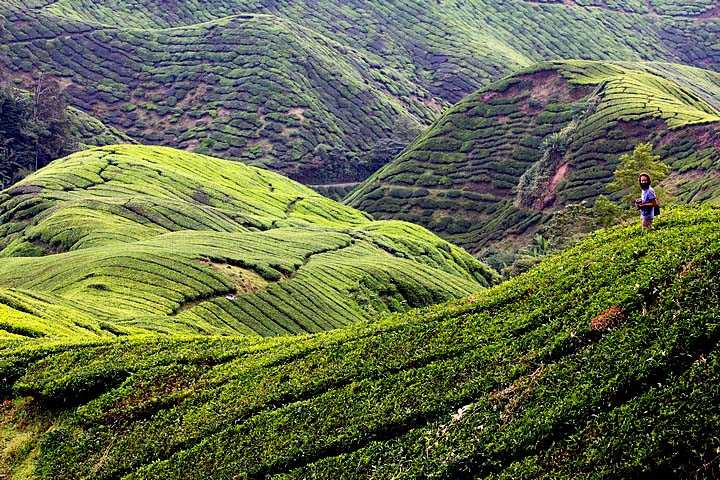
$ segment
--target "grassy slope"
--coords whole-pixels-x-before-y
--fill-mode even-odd
[[[7,407],[9,439],[24,434],[30,456],[19,455],[10,460],[35,478],[151,479],[194,478],[270,478],[283,480],[317,478],[508,478],[706,478],[718,473],[716,432],[720,426],[719,274],[720,210],[685,208],[662,216],[654,233],[644,233],[637,225],[600,232],[528,273],[457,303],[414,311],[372,324],[306,337],[287,337],[270,340],[203,338],[153,338],[85,343],[35,340],[8,343],[1,349],[4,396],[16,400]]]
[[[589,0],[546,2],[473,0],[437,3],[433,0],[349,3],[336,0],[289,2],[263,2],[252,0],[175,0],[172,8],[158,8],[158,0],[110,1],[84,0],[9,0],[0,9],[6,19],[0,32],[3,69],[22,79],[38,68],[63,78],[77,105],[146,142],[172,144],[206,153],[265,164],[308,183],[336,183],[361,179],[408,143],[420,127],[427,126],[442,109],[500,75],[544,59],[579,58],[671,61],[718,69],[720,52],[715,41],[720,27],[717,11],[708,0],[664,0],[620,2]]]
[[[681,201],[696,202],[719,197],[720,189],[720,74],[673,64],[572,61],[540,64],[495,83],[467,97],[448,112],[392,162],[354,190],[346,202],[380,218],[400,218],[419,223],[475,252],[526,237],[557,208],[572,202],[592,200],[603,193],[621,154],[632,150],[637,143],[649,141],[657,145],[664,160],[672,166],[674,174],[669,180]],[[554,134],[563,136],[562,151],[546,153],[543,142]]]
[[[404,222],[374,222],[358,211],[325,198],[303,186],[271,172],[244,165],[166,148],[125,145],[91,149],[57,161],[0,194],[0,325],[3,336],[102,337],[157,332],[177,334],[272,335],[321,331],[360,321],[383,312],[396,311],[462,297],[494,281],[496,274],[466,253],[421,228]]]

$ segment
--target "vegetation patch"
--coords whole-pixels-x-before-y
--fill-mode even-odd
[[[30,426],[49,420],[53,428],[38,428],[32,454],[7,464],[13,475],[25,464],[34,478],[271,478],[280,480],[342,477],[378,479],[409,475],[416,478],[596,478],[598,471],[612,478],[693,478],[699,473],[714,475],[720,412],[719,304],[720,209],[684,207],[663,214],[651,233],[636,225],[598,231],[567,251],[548,258],[528,272],[460,301],[405,312],[376,321],[313,335],[270,338],[143,335],[124,339],[77,336],[58,340],[42,339],[5,341],[0,348],[4,396],[15,403],[28,396],[41,408],[29,411]],[[14,426],[8,434],[22,443],[23,432]]]
[[[0,475],[9,478],[27,479],[34,478],[35,463],[39,452],[38,447],[39,440],[51,427],[56,420],[54,413],[47,411],[29,396],[24,398],[6,399],[0,404]]]
[[[125,142],[130,143],[131,139],[117,130],[106,126],[98,120],[68,105],[67,99],[56,80],[41,77],[30,83],[30,91],[21,90],[6,82],[5,78],[0,78],[0,190],[7,188],[25,176],[48,164],[52,160],[91,146]]]

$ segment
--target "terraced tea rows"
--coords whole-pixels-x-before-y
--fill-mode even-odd
[[[717,16],[718,12],[718,6],[714,0],[704,0],[692,2],[688,2],[683,0],[651,0],[645,1],[633,0],[622,2],[618,2],[602,0],[567,0],[577,5],[597,7],[614,11],[684,17],[691,17],[695,16],[703,18]]]
[[[544,59],[579,58],[674,61],[718,70],[720,58],[718,10],[708,0],[607,2],[600,0],[581,0],[558,3],[482,0],[438,3],[432,0],[275,2],[248,0],[176,0],[171,8],[161,8],[157,0],[110,1],[88,0],[9,0],[0,5],[4,28],[0,29],[0,68],[23,82],[40,69],[62,80],[76,105],[145,143],[160,143],[265,165],[310,184],[359,181],[392,158],[447,106],[503,74]]]
[[[348,203],[381,218],[400,218],[421,224],[477,253],[492,247],[503,249],[523,241],[560,206],[587,200],[591,203],[603,193],[621,154],[631,151],[637,143],[648,141],[658,146],[658,152],[673,169],[670,181],[682,201],[691,202],[718,198],[720,188],[720,74],[669,64],[572,61],[545,63],[509,77],[471,95],[450,110],[400,156],[350,193]]]
[[[3,337],[99,337],[157,332],[169,334],[273,335],[324,331],[384,314],[462,297],[494,282],[498,275],[471,256],[417,226],[400,222],[372,222],[365,214],[335,202],[272,172],[167,148],[124,145],[92,149],[55,162],[0,194],[0,258],[0,289],[1,327]]]
[[[684,208],[662,216],[655,232],[645,233],[637,226],[602,231],[522,276],[456,303],[394,316],[380,322],[312,336],[262,340],[240,338],[98,340],[91,343],[32,341],[3,343],[0,373],[6,398],[4,429],[22,453],[8,463],[8,473],[36,478],[117,479],[269,478],[273,479],[518,478],[711,478],[719,473],[716,461],[720,413],[719,306],[720,210]]]

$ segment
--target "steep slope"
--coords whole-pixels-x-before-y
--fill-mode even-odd
[[[563,58],[673,61],[717,70],[720,64],[719,13],[712,0],[606,2],[602,0],[569,0],[561,2],[474,0],[444,2],[407,0],[352,2],[336,0],[281,2],[270,0],[174,0],[170,3],[159,0],[9,0],[0,4],[0,16],[4,17],[0,31],[0,66],[21,80],[39,69],[63,80],[77,106],[128,132],[134,138],[266,165],[308,184],[358,181],[396,155],[422,127],[427,126],[446,107],[499,76],[541,60]]]
[[[669,181],[681,201],[694,202],[720,197],[720,74],[673,64],[566,61],[540,64],[501,80],[467,97],[450,110],[395,160],[350,193],[346,202],[379,218],[400,218],[419,223],[477,253],[495,245],[500,248],[523,241],[560,206],[585,200],[591,202],[604,191],[621,154],[631,151],[637,143],[651,141],[674,172]]]
[[[123,479],[260,478],[284,479],[485,478],[710,478],[717,475],[720,419],[720,354],[719,303],[720,209],[681,209],[659,219],[657,232],[647,233],[635,226],[599,232],[569,251],[549,259],[531,272],[454,304],[414,311],[375,323],[307,337],[289,337],[261,341],[250,339],[142,339],[88,343],[32,341],[6,343],[2,348],[1,376],[6,399],[5,432],[25,450],[5,466],[11,473],[22,470],[29,478]]]
[[[494,282],[497,275],[470,255],[414,225],[401,222],[372,222],[363,213],[325,198],[307,188],[271,172],[244,165],[166,148],[125,145],[91,149],[57,161],[0,194],[0,310],[4,312],[0,327],[3,337],[96,337],[137,334],[152,331],[175,334],[272,335],[323,331],[367,319],[378,314],[459,298]]]

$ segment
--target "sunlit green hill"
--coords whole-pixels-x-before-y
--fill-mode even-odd
[[[272,172],[169,148],[122,145],[87,150],[55,162],[0,194],[0,310],[0,329],[5,337],[56,337],[76,336],[101,337],[156,332],[171,334],[272,335],[323,331],[361,321],[386,313],[462,297],[496,281],[497,274],[468,254],[418,226],[401,222],[374,222],[362,213],[321,196],[307,188]]]

